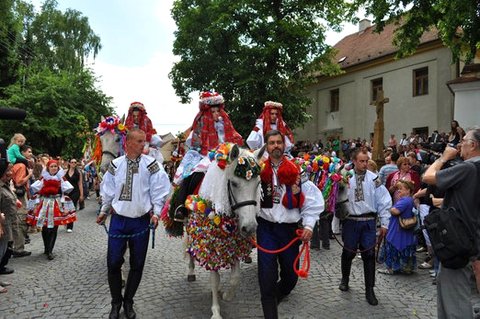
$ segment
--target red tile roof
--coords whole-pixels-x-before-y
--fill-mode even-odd
[[[374,32],[375,26],[370,26],[363,31],[352,34],[345,37],[333,46],[339,51],[335,58],[340,64],[342,68],[346,68],[382,57],[394,53],[399,50],[392,44],[394,34],[394,30],[399,26],[392,23],[385,26],[383,31],[379,33]],[[439,39],[438,32],[434,27],[432,30],[425,32],[420,39],[420,44],[424,44]],[[344,58],[342,62],[339,61]]]

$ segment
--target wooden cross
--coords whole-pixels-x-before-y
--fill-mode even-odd
[[[383,90],[379,90],[378,92],[377,90],[377,99],[369,104],[371,105],[375,105],[376,109],[377,116],[377,120],[382,121],[383,121],[384,113],[384,104],[389,102],[389,98],[384,98],[384,94]]]

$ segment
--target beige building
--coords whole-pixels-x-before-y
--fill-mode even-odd
[[[382,33],[376,33],[368,20],[361,20],[358,32],[345,37],[334,46],[338,51],[336,58],[345,73],[334,77],[319,77],[317,83],[308,89],[312,104],[308,111],[313,117],[303,128],[295,130],[296,140],[317,140],[321,138],[324,142],[328,136],[338,136],[343,139],[360,137],[369,140],[373,131],[376,117],[375,106],[370,104],[376,99],[378,90],[384,90],[384,96],[390,100],[384,107],[384,120],[385,124],[384,141],[387,142],[391,134],[395,134],[399,141],[403,132],[409,135],[411,131],[430,134],[436,129],[447,132],[450,130],[450,122],[453,118],[453,108],[454,98],[446,83],[458,76],[458,66],[452,63],[452,57],[449,49],[443,46],[436,31],[427,32],[422,37],[417,52],[412,56],[398,60],[394,58],[396,49],[392,44],[394,25],[387,25]]]

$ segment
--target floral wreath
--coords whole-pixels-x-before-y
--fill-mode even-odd
[[[232,149],[234,145],[233,143],[223,143],[218,145],[215,149],[209,151],[208,155],[210,160],[212,161],[216,160],[218,167],[222,169],[223,170],[229,163],[229,154]]]
[[[259,165],[254,159],[253,157],[249,156],[242,156],[237,159],[237,165],[234,171],[234,175],[238,177],[242,178],[248,181],[259,176],[261,171],[261,167]]]
[[[100,136],[104,134],[108,131],[109,131],[113,134],[118,133],[123,135],[127,133],[127,129],[121,121],[119,117],[115,115],[112,115],[107,117],[99,123],[98,127],[96,129],[96,135]]]
[[[216,271],[225,268],[230,268],[235,261],[239,259],[243,259],[250,254],[252,247],[251,243],[237,232],[237,218],[217,214],[211,202],[202,198],[197,195],[189,195],[184,205],[192,212],[189,217],[189,221],[187,231],[190,236],[188,251],[200,264],[203,268]]]
[[[238,177],[246,179],[247,181],[260,175],[261,168],[252,156],[242,156],[237,159],[237,165],[234,171],[234,175]],[[211,161],[216,160],[218,167],[223,170],[230,162],[229,155],[235,143],[221,143],[217,147],[209,152],[209,157]]]
[[[93,153],[92,158],[97,165],[100,164],[102,157],[102,147],[100,137],[109,131],[113,134],[117,134],[121,137],[119,142],[121,151],[122,153],[125,147],[127,130],[126,126],[121,122],[119,117],[115,115],[110,115],[112,116],[108,116],[100,122],[98,126],[95,130],[95,140],[93,146]],[[122,155],[121,153],[117,155]]]

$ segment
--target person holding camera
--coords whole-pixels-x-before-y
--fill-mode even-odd
[[[23,163],[18,162],[12,166],[12,179],[14,186],[16,195],[22,206],[17,210],[16,219],[12,226],[13,236],[13,257],[21,257],[30,256],[31,252],[25,250],[25,239],[27,235],[28,226],[26,222],[27,213],[27,205],[29,189],[29,181],[33,174],[33,170],[31,168],[27,168]],[[32,149],[30,146],[23,144],[20,148],[21,155],[28,161],[30,161],[32,154]]]
[[[456,159],[458,152],[456,148],[447,146],[443,153],[426,171],[423,178],[424,182],[430,185],[436,185],[438,189],[445,191],[443,207],[453,207],[466,218],[469,225],[474,225],[478,245],[480,201],[478,194],[480,193],[480,127],[467,131],[460,143],[460,154],[464,161],[452,166],[442,169],[446,162]],[[480,279],[480,256],[473,256],[474,261],[461,268],[455,269],[444,267],[441,263],[437,279],[437,312],[438,318],[473,318],[471,299],[472,293],[472,265],[476,279]]]

